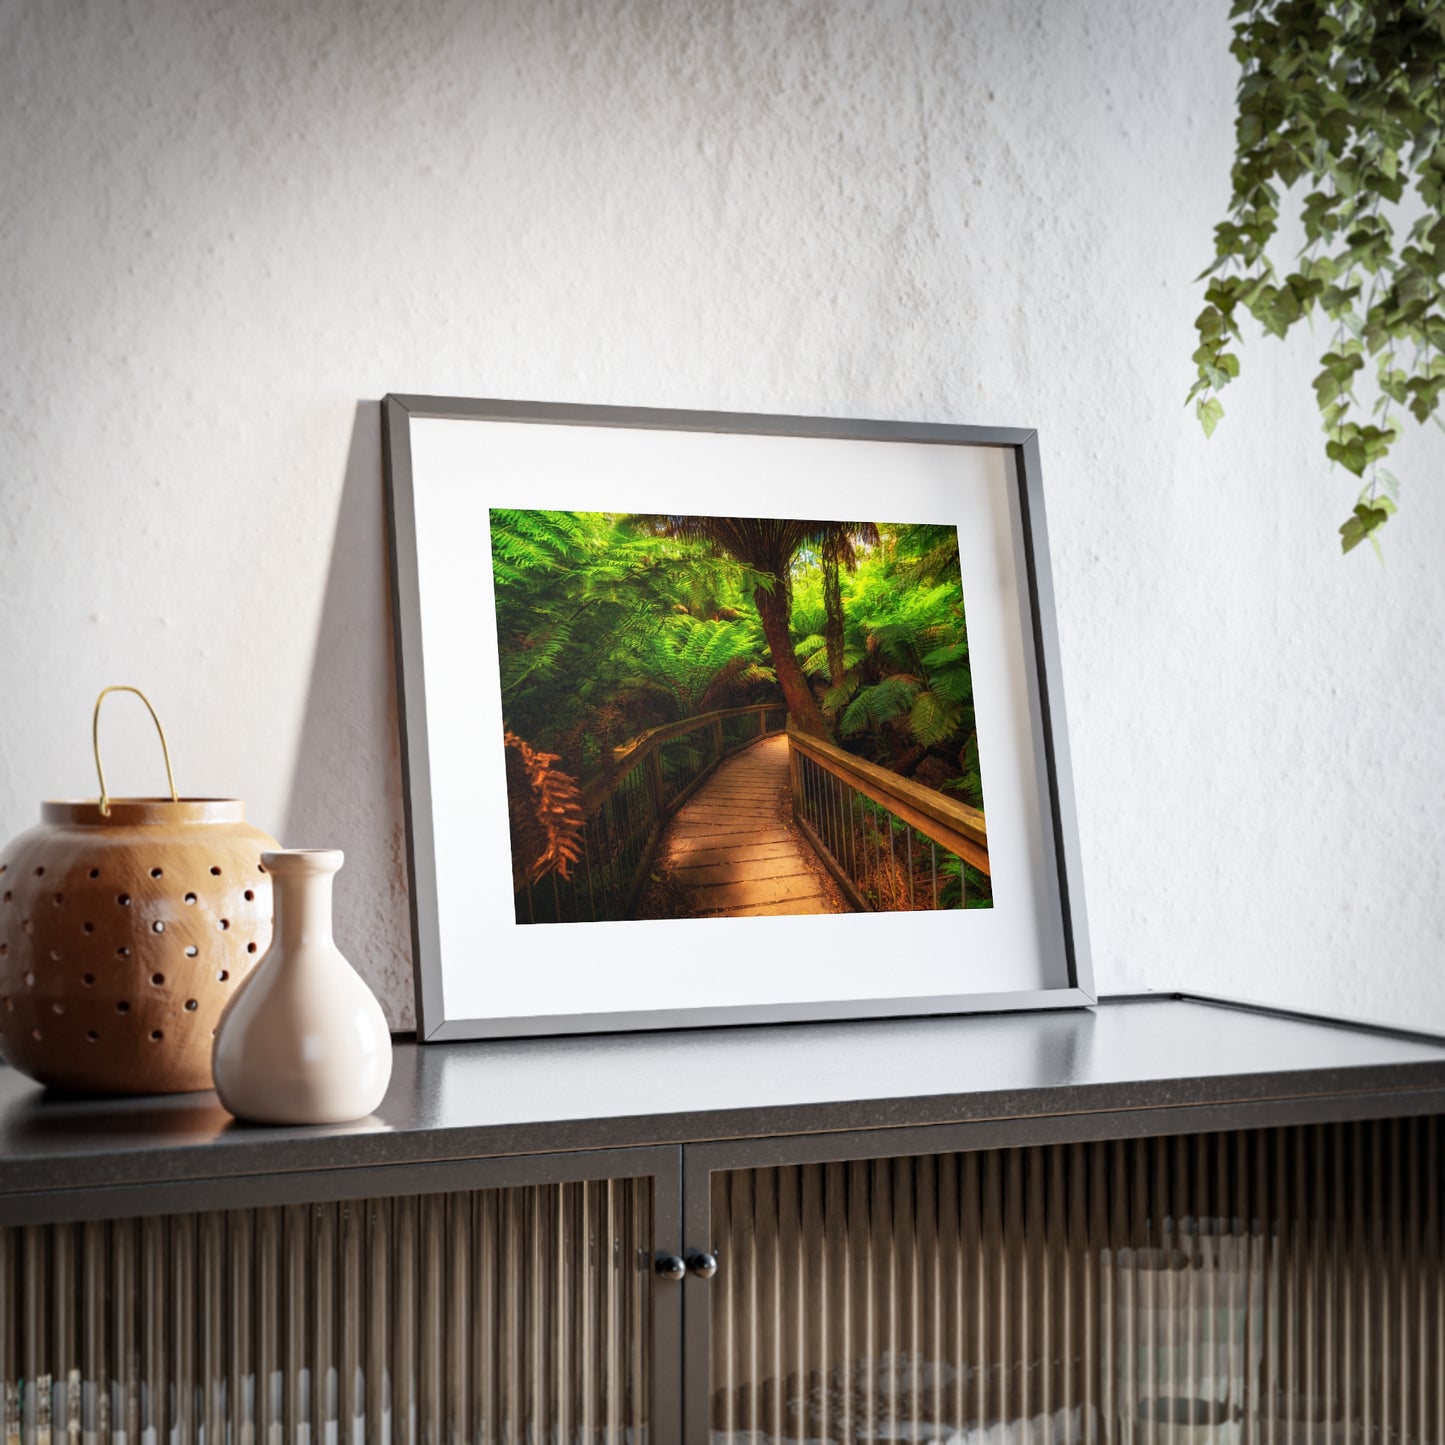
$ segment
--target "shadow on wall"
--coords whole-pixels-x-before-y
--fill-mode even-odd
[[[414,1027],[403,803],[381,453],[381,411],[378,402],[361,402],[356,409],[284,835],[287,847],[341,847],[347,859],[335,882],[335,927],[337,944],[379,996],[393,1031]]]

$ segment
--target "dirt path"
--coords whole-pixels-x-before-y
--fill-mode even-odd
[[[759,742],[723,763],[671,820],[661,840],[652,879],[642,898],[638,917],[710,917],[851,912],[843,896],[793,822],[788,787],[788,743],[781,733]]]

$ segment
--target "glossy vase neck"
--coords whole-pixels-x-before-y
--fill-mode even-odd
[[[272,949],[287,953],[301,949],[334,947],[332,928],[333,879],[344,858],[340,850],[295,850],[263,855],[263,861],[273,878],[275,918]]]

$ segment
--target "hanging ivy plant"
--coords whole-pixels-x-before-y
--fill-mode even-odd
[[[1207,436],[1224,415],[1219,393],[1238,376],[1242,311],[1279,338],[1318,308],[1330,322],[1329,343],[1313,383],[1326,437],[1326,454],[1363,482],[1354,510],[1339,529],[1344,553],[1370,539],[1395,511],[1396,481],[1382,465],[1406,412],[1422,423],[1434,417],[1445,386],[1445,316],[1442,312],[1442,271],[1445,267],[1445,0],[1237,0],[1232,51],[1242,65],[1229,217],[1215,229],[1215,260],[1199,279],[1208,279],[1205,308],[1196,320],[1198,378],[1189,394]],[[1284,206],[1297,207],[1305,245],[1282,276],[1268,253]]]

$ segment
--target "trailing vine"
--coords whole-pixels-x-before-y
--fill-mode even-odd
[[[1206,272],[1206,304],[1197,319],[1196,380],[1188,395],[1207,436],[1225,414],[1219,395],[1240,373],[1241,312],[1248,312],[1268,333],[1281,338],[1318,308],[1332,321],[1331,340],[1313,384],[1326,438],[1325,454],[1362,482],[1352,513],[1339,528],[1343,552],[1371,540],[1396,509],[1397,480],[1381,465],[1401,431],[1391,407],[1403,408],[1420,423],[1435,419],[1445,382],[1445,309],[1442,305],[1442,272],[1445,268],[1445,0],[1237,0],[1232,51],[1242,65],[1229,218],[1215,228],[1215,259]],[[1269,253],[1286,200],[1296,203],[1306,245],[1282,277]],[[1372,387],[1360,386],[1372,360]]]

